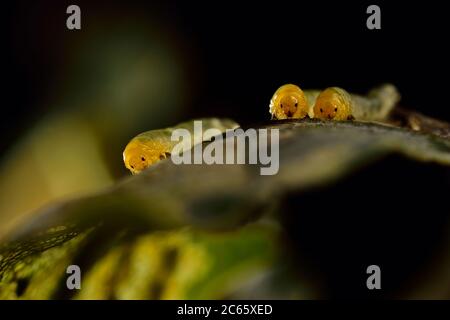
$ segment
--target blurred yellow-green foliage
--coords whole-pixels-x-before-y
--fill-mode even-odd
[[[122,162],[122,151],[129,139],[139,132],[172,124],[182,118],[182,107],[189,98],[187,92],[193,89],[183,77],[187,69],[178,51],[182,46],[181,38],[168,29],[154,21],[150,23],[142,17],[136,17],[124,25],[116,26],[113,21],[106,19],[84,33],[83,37],[70,43],[65,59],[67,60],[57,82],[53,83],[44,101],[33,101],[37,105],[47,105],[47,111],[1,156],[0,173],[0,235],[4,235],[12,223],[36,209],[55,200],[89,193],[110,185],[118,178],[127,174]],[[189,56],[185,50],[182,57]]]

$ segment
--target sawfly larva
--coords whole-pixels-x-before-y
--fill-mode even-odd
[[[291,84],[287,84],[280,87],[275,93],[272,98],[270,102],[269,111],[272,115],[272,119],[301,119],[306,117],[309,113],[309,106],[307,98],[303,91],[298,86]]]
[[[352,99],[348,93],[344,90],[340,88],[336,87],[332,87],[326,89],[319,94],[315,102],[313,110],[315,118],[322,119],[345,120],[350,120],[354,118],[353,113],[353,108],[354,110]]]
[[[202,124],[203,136],[196,135],[194,127],[194,120],[181,123],[173,127],[148,131],[140,134],[133,138],[127,145],[123,153],[123,158],[125,165],[133,174],[137,174],[149,166],[159,161],[171,156],[172,148],[180,142],[171,140],[172,132],[177,129],[185,129],[190,132],[192,139],[189,146],[186,146],[186,150],[201,142],[210,140],[212,137],[207,134],[207,129],[217,129],[222,133],[229,129],[234,129],[240,126],[237,123],[229,119],[206,118],[208,119],[197,119],[196,121],[201,121]]]
[[[383,85],[372,90],[365,96],[355,94],[351,94],[342,88],[334,87],[327,88],[323,91],[315,90],[306,90],[302,91],[299,87],[289,84],[279,88],[274,95],[270,103],[270,112],[272,115],[272,119],[299,119],[304,118],[307,114],[310,118],[314,118],[328,120],[353,120],[380,121],[385,119],[400,99],[400,95],[395,86],[388,84]],[[298,96],[302,96],[306,103],[301,107],[302,111],[297,110],[293,113],[291,109],[281,108],[281,101],[291,101]],[[288,90],[285,88],[292,88]]]

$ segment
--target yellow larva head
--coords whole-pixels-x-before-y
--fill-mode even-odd
[[[309,108],[307,99],[305,95],[301,89],[297,86],[292,84],[287,84],[280,87],[275,93],[272,98],[270,102],[270,112],[272,116],[272,119],[300,119],[306,117],[308,114]]]
[[[163,144],[159,143],[159,140],[153,141],[144,141],[140,138],[136,137],[129,142],[125,149],[123,153],[123,159],[126,167],[134,174],[136,174],[145,169],[149,166],[163,159],[167,158],[170,154]]]
[[[314,107],[314,117],[319,119],[340,120],[347,120],[352,119],[352,103],[350,95],[344,90],[340,88],[336,87],[332,87],[326,89],[320,93],[316,100]]]

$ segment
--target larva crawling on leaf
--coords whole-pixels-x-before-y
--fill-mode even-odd
[[[301,119],[306,117],[329,120],[353,120],[380,121],[385,119],[400,99],[400,95],[395,87],[390,84],[385,84],[370,91],[367,96],[363,96],[349,93],[344,89],[336,87],[331,87],[322,91],[316,90],[302,90],[297,86],[289,84],[281,87],[276,91],[271,100],[269,110],[273,119]]]
[[[172,148],[180,142],[171,140],[172,132],[177,129],[185,129],[189,131],[192,137],[191,145],[186,148],[187,149],[201,142],[210,140],[213,137],[207,134],[207,129],[217,129],[222,133],[229,129],[234,129],[240,126],[237,123],[229,119],[206,118],[204,119],[196,119],[195,121],[201,121],[202,125],[203,136],[199,136],[195,135],[194,127],[194,120],[181,123],[175,126],[162,129],[152,130],[142,133],[133,138],[127,145],[123,153],[123,158],[125,165],[133,174],[137,174],[149,166],[159,161],[171,156]]]

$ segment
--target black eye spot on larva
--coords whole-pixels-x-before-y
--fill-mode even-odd
[[[338,109],[337,108],[336,106],[334,109],[334,110],[336,113]]]
[[[141,160],[144,161],[145,161],[145,157],[141,157]]]
[[[321,108],[320,107],[320,112],[323,113],[323,109]]]
[[[298,103],[295,103],[295,107],[298,107]]]
[[[131,168],[134,169],[134,167],[135,166],[131,165]]]
[[[283,108],[283,104],[280,104],[281,108]]]

